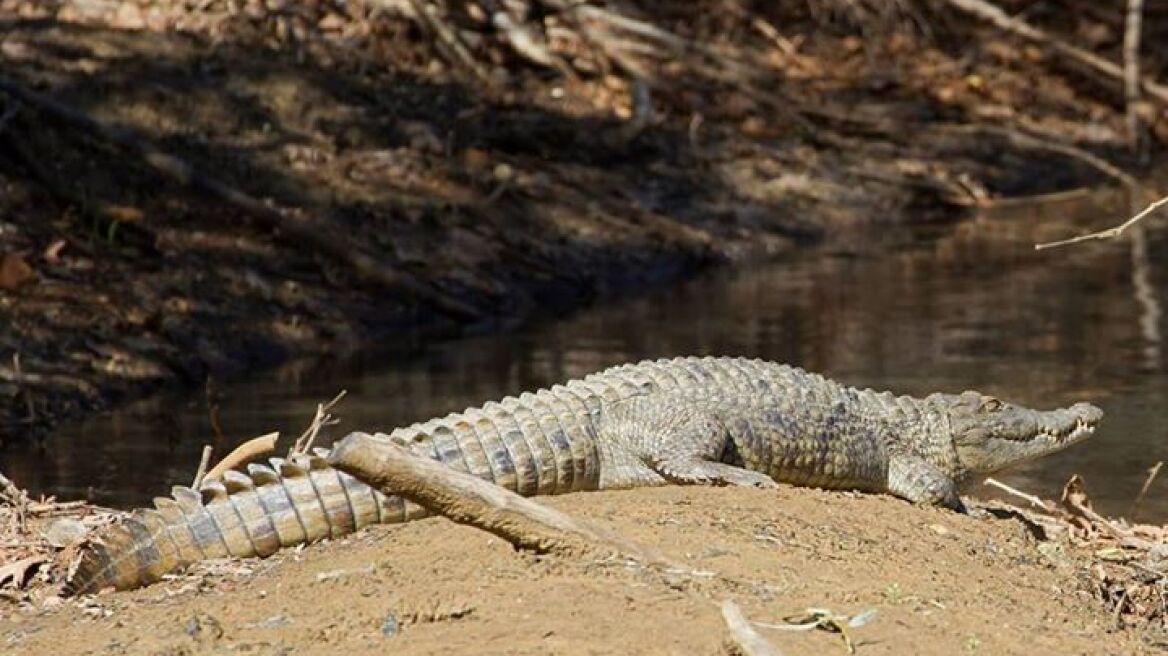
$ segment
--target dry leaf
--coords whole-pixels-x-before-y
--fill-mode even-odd
[[[118,222],[127,223],[134,223],[141,222],[144,218],[144,213],[140,209],[131,206],[110,204],[105,208],[107,216]]]
[[[51,264],[57,264],[60,259],[60,253],[67,244],[66,240],[62,239],[57,239],[50,244],[43,252],[43,257],[45,261]]]
[[[19,589],[23,587],[32,571],[42,563],[46,562],[46,558],[42,556],[33,556],[4,565],[0,567],[0,587],[4,586],[10,579],[15,588]]]
[[[16,289],[36,278],[35,270],[28,264],[24,253],[14,252],[0,256],[0,289]]]
[[[1061,500],[1064,505],[1075,507],[1081,507],[1090,508],[1091,504],[1086,492],[1083,480],[1080,475],[1074,474],[1068,481],[1063,488]]]
[[[1134,559],[1134,555],[1130,554],[1122,549],[1115,547],[1105,547],[1094,552],[1095,557],[1103,561],[1118,562],[1127,562]]]

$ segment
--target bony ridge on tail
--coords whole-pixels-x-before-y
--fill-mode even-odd
[[[622,365],[576,380],[396,430],[385,438],[526,496],[675,484],[796,485],[887,493],[915,502],[964,510],[956,486],[972,473],[987,473],[1066,448],[1092,435],[1103,412],[1086,402],[1046,412],[1009,404],[975,392],[912,397],[849,387],[794,367],[746,358],[690,357]],[[109,587],[125,589],[146,585],[199,560],[229,556],[268,556],[281,548],[344,535],[370,524],[408,521],[426,514],[420,507],[380,492],[327,464],[327,449],[247,467],[247,474],[233,471],[195,490],[182,486],[93,539],[65,587],[66,594],[91,593]]]

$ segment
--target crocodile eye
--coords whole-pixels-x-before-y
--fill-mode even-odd
[[[978,412],[991,413],[1001,410],[1003,406],[1002,402],[995,398],[991,397],[987,397],[983,400]]]

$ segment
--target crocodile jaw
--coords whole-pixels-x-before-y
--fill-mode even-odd
[[[934,399],[940,401],[947,407],[951,436],[961,468],[970,473],[986,474],[1064,449],[1088,438],[1093,434],[1103,414],[1099,408],[1087,403],[1078,403],[1070,407],[1047,411],[1040,411],[1001,402],[996,399],[972,392],[959,395],[935,395]]]
[[[1085,420],[1079,420],[1066,432],[1051,432],[1041,431],[1032,437],[1024,440],[988,436],[972,443],[957,443],[956,448],[959,460],[968,471],[981,474],[992,473],[1011,466],[1061,450],[1086,439],[1095,433],[1096,424]]]

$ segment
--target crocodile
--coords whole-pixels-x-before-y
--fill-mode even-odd
[[[1003,402],[978,392],[937,393],[921,398],[846,386],[792,366],[745,358],[688,357],[620,365],[576,380],[377,435],[525,496],[678,484],[748,485],[772,488],[779,483],[890,494],[914,502],[964,511],[957,485],[972,474],[991,472],[1062,449],[1092,435],[1103,412],[1087,402],[1045,412]],[[247,472],[232,471],[195,489],[176,486],[170,498],[156,498],[154,509],[139,509],[89,542],[63,590],[67,595],[139,587],[205,558],[269,556],[281,548],[342,536],[371,524],[401,522],[424,516],[427,511],[395,495],[386,495],[330,465],[326,449],[248,465]]]

